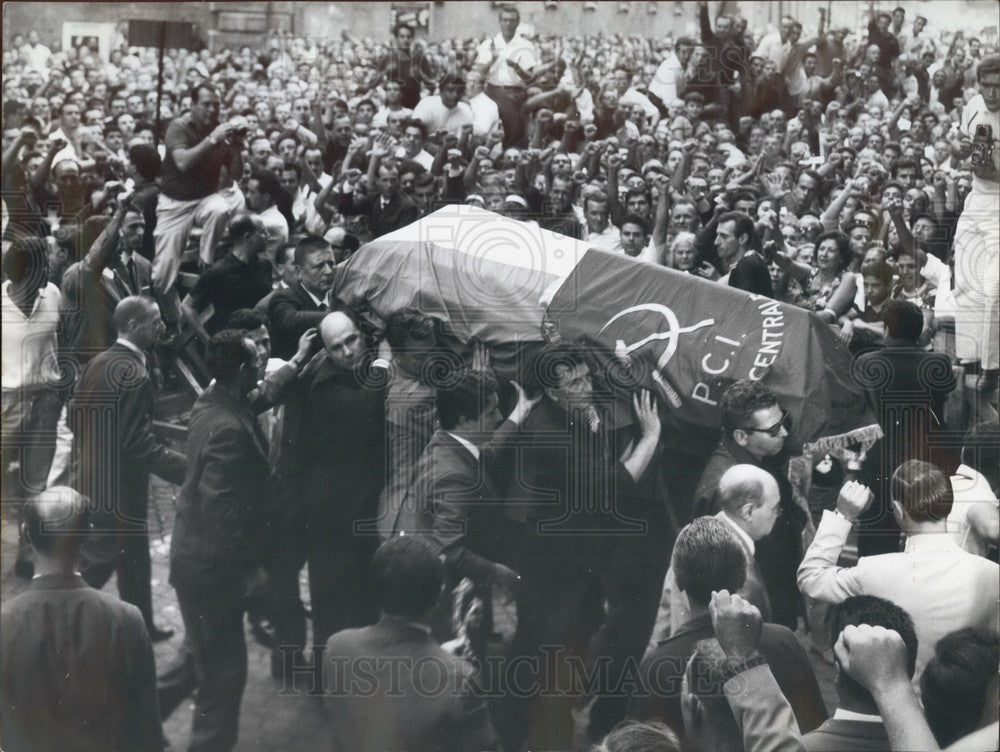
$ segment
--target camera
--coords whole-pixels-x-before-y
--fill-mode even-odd
[[[990,164],[993,145],[993,137],[991,125],[985,124],[977,125],[973,139],[971,156],[970,160],[972,165],[977,166],[984,166]]]

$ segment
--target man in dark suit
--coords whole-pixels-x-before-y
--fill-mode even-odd
[[[426,540],[419,537],[407,536],[389,539],[373,556],[371,579],[381,607],[381,617],[375,625],[340,631],[327,640],[324,661],[325,703],[333,736],[332,748],[338,752],[383,752],[387,750],[450,750],[464,752],[497,749],[497,741],[486,704],[472,686],[472,666],[447,652],[431,637],[430,617],[444,586],[444,566]],[[362,691],[363,685],[375,690]]]
[[[375,138],[367,179],[371,197],[359,202],[354,202],[353,191],[341,193],[338,204],[338,211],[345,215],[355,215],[364,214],[368,216],[369,225],[373,238],[377,238],[416,221],[420,216],[420,209],[413,200],[401,193],[398,170],[394,164],[382,162],[389,152],[389,142],[387,137]]]
[[[325,352],[308,382],[307,413],[302,424],[303,466],[309,468],[304,497],[305,544],[308,561],[314,644],[320,651],[328,637],[340,629],[368,624],[377,616],[368,579],[372,557],[379,541],[375,531],[366,535],[358,530],[358,523],[376,520],[378,499],[385,480],[385,379],[373,377],[369,354],[356,323],[343,311],[328,313],[319,326]]]
[[[118,303],[113,316],[118,339],[112,346],[92,359],[82,373],[67,418],[74,435],[74,460],[77,488],[95,504],[95,530],[83,547],[81,573],[92,587],[101,588],[116,570],[120,598],[139,607],[154,642],[169,638],[173,632],[156,628],[153,619],[148,522],[148,489],[150,472],[178,485],[183,481],[186,464],[184,455],[161,444],[152,433],[154,389],[149,376],[147,351],[156,344],[164,330],[158,305],[150,298],[130,295]]]
[[[877,752],[891,747],[885,726],[874,699],[868,691],[849,676],[841,667],[836,674],[836,687],[840,704],[832,717],[814,730],[804,735],[802,740],[808,752]],[[908,613],[890,601],[873,596],[852,596],[832,606],[827,618],[831,637],[831,645],[835,645],[845,627],[865,624],[893,630],[901,636],[906,649],[908,675],[912,678],[915,667],[918,645],[918,640],[912,619]],[[771,661],[772,671],[776,665]]]
[[[681,704],[681,685],[687,663],[699,641],[711,638],[713,634],[709,603],[713,591],[727,590],[734,592],[743,587],[747,570],[747,557],[744,547],[730,525],[715,517],[700,517],[682,530],[674,546],[673,565],[679,586],[687,596],[691,610],[690,618],[671,636],[658,642],[657,647],[644,657],[639,670],[641,684],[630,700],[629,715],[642,720],[658,720],[666,723],[681,734],[684,729]],[[778,683],[794,710],[802,731],[809,731],[817,727],[827,716],[817,681],[804,650],[791,630],[776,624],[764,624],[759,649],[766,656]]]
[[[27,590],[4,604],[0,617],[0,721],[5,749],[57,752],[68,750],[129,750],[135,752],[159,752],[162,748],[162,730],[157,707],[153,650],[139,611],[133,606],[87,586],[76,570],[78,548],[90,520],[87,500],[68,487],[54,487],[43,492],[24,508],[24,535],[34,550],[35,576]]]
[[[268,315],[274,356],[286,360],[290,359],[297,350],[299,339],[307,330],[317,327],[331,309],[329,295],[333,283],[335,262],[334,251],[325,240],[310,235],[297,242],[294,257],[300,281],[291,287],[274,291],[268,306]]]
[[[801,533],[807,521],[806,513],[795,503],[788,473],[788,461],[785,445],[790,434],[791,424],[773,392],[759,382],[740,380],[729,387],[720,401],[722,437],[703,472],[696,491],[693,516],[716,514],[721,508],[719,497],[719,481],[728,469],[737,464],[752,464],[770,473],[778,483],[781,497],[781,514],[770,533],[755,543],[755,558],[767,588],[773,622],[795,629],[798,617],[802,611],[801,599],[795,577],[798,565],[802,557]]]
[[[226,330],[211,337],[205,361],[214,382],[196,402],[190,417],[187,450],[189,468],[180,494],[171,550],[170,582],[176,590],[186,633],[185,644],[193,656],[199,683],[192,723],[191,752],[229,750],[236,744],[241,700],[247,673],[247,655],[243,624],[245,597],[250,580],[257,574],[260,561],[266,556],[272,491],[267,445],[247,396],[257,385],[257,348],[244,333]]]
[[[109,224],[94,243],[84,259],[69,266],[62,279],[64,336],[62,345],[79,363],[85,363],[92,357],[114,343],[117,333],[112,319],[116,306],[124,297],[150,294],[152,271],[150,262],[139,253],[143,242],[145,223],[143,216],[128,200],[122,200]]]
[[[485,588],[496,582],[509,593],[515,592],[519,577],[502,560],[509,560],[509,545],[514,539],[514,524],[501,515],[498,503],[505,499],[490,473],[497,465],[513,459],[512,439],[525,416],[538,400],[529,400],[518,385],[518,403],[505,421],[500,413],[496,379],[486,373],[467,371],[456,378],[455,382],[436,389],[436,404],[442,428],[435,432],[417,464],[411,489],[397,513],[393,528],[393,534],[426,535],[435,551],[445,557],[451,585],[466,577]]]

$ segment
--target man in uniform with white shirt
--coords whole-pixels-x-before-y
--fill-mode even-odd
[[[465,79],[467,100],[473,114],[473,129],[474,135],[484,137],[489,134],[500,120],[499,111],[497,105],[483,90],[483,77],[478,71],[469,71]]]
[[[499,16],[501,32],[480,45],[475,63],[478,71],[487,81],[486,94],[496,102],[504,129],[504,148],[527,146],[526,122],[524,104],[527,98],[526,82],[539,59],[534,45],[517,33],[520,17],[517,8],[503,8]]]

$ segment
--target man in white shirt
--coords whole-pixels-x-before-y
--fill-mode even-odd
[[[39,37],[37,31],[30,31],[28,37],[28,42],[20,49],[20,53],[28,67],[40,72],[47,75],[49,69],[49,65],[52,54],[49,48],[39,42]]]
[[[422,120],[415,118],[411,118],[404,122],[401,142],[403,143],[396,156],[402,159],[415,162],[429,172],[435,158],[423,148],[429,131]]]
[[[526,84],[539,60],[535,46],[517,32],[520,18],[517,8],[505,7],[500,12],[500,33],[480,45],[475,63],[477,71],[487,80],[486,92],[497,104],[504,129],[504,148],[515,147],[522,148],[527,145],[526,116],[524,105],[527,98]]]
[[[480,73],[474,70],[466,73],[466,92],[467,100],[473,114],[473,131],[476,136],[485,137],[495,128],[500,119],[497,105],[483,90],[483,79]]]
[[[680,37],[677,41],[674,48],[657,69],[648,88],[649,94],[658,98],[664,107],[679,99],[679,93],[683,88],[686,81],[685,71],[696,44],[694,40],[688,37]]]
[[[946,519],[953,506],[953,492],[948,478],[935,466],[919,460],[906,460],[891,478],[891,503],[896,520],[907,539],[904,552],[861,557],[853,568],[840,568],[836,564],[853,524],[874,499],[874,494],[862,484],[850,480],[840,491],[835,511],[824,511],[817,533],[798,570],[798,585],[803,594],[823,602],[838,603],[854,595],[874,595],[895,603],[912,616],[919,643],[914,680],[915,687],[940,638],[953,631],[971,626],[997,631],[1000,621],[995,594],[1000,590],[1000,569],[996,563],[964,551],[948,536]]]
[[[4,254],[3,269],[7,277],[2,287],[2,459],[0,470],[7,478],[7,470],[17,457],[21,467],[12,477],[12,483],[4,485],[4,502],[18,505],[43,490],[55,451],[56,429],[62,402],[58,387],[62,379],[57,362],[57,335],[62,297],[58,287],[49,281],[48,245],[44,239],[36,237],[17,237]],[[31,577],[32,567],[26,550],[19,550],[15,567],[16,575]]]
[[[457,136],[463,125],[472,125],[474,120],[472,109],[466,102],[460,101],[464,93],[465,81],[459,74],[448,73],[438,82],[438,94],[423,98],[413,111],[413,117],[422,121],[432,134],[443,129]]]
[[[609,222],[609,209],[606,194],[600,193],[585,199],[584,212],[587,225],[587,230],[584,240],[593,248],[614,253],[622,253],[620,230]]]
[[[288,221],[276,207],[276,198],[283,189],[278,178],[271,172],[264,170],[255,170],[248,182],[246,197],[247,208],[261,220],[267,238],[266,248],[269,258],[274,259],[278,248],[288,241],[289,233]]]

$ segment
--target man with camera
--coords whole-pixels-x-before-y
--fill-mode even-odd
[[[166,156],[164,160],[161,190],[157,205],[157,222],[154,238],[153,284],[169,327],[179,316],[175,285],[183,251],[193,224],[197,222],[203,229],[200,244],[200,262],[206,266],[213,262],[214,254],[231,214],[245,206],[244,196],[234,185],[222,191],[219,184],[229,185],[242,171],[241,141],[246,131],[238,119],[219,124],[220,100],[216,91],[207,83],[199,83],[193,89],[191,111],[175,119],[168,126],[165,138]]]
[[[997,213],[997,203],[1000,198],[1000,152],[997,148],[997,137],[1000,132],[1000,55],[991,55],[983,59],[977,71],[980,93],[971,99],[964,109],[960,124],[961,138],[960,157],[970,157],[973,180],[972,191],[967,197],[957,224],[954,246],[955,276],[954,297],[956,312],[956,352],[959,359],[977,378],[977,388],[996,389],[996,373],[1000,366],[1000,273],[1000,220]],[[991,376],[984,382],[980,381],[979,375]]]

